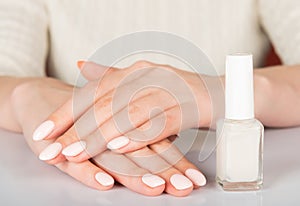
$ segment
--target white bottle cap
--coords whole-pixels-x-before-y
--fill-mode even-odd
[[[253,62],[251,54],[235,54],[226,56],[226,64],[225,87],[225,119],[240,120],[250,119],[254,118],[254,105],[253,82]]]

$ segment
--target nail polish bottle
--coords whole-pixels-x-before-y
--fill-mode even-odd
[[[216,152],[217,162],[216,181],[221,185],[224,190],[234,191],[253,190],[257,190],[262,187],[263,179],[263,136],[264,130],[263,126],[254,116],[253,68],[252,55],[246,54],[236,54],[232,55],[228,55],[226,59],[225,86],[225,119],[217,121],[217,148]]]

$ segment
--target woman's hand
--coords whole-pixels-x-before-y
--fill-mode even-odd
[[[108,68],[89,62],[81,64],[82,74],[91,81],[84,87],[75,91],[73,96],[69,101],[48,117],[46,121],[36,129],[33,139],[37,140],[58,138],[55,142],[62,146],[62,155],[54,156],[50,163],[54,164],[60,162],[63,155],[69,160],[76,162],[83,161],[103,152],[108,148],[119,153],[131,152],[162,140],[187,128],[208,127],[211,121],[211,108],[210,99],[203,79],[208,77],[201,77],[197,74],[184,71],[165,65],[159,65],[142,61],[124,69]]]
[[[55,141],[55,139],[42,142],[36,142],[32,140],[32,134],[36,126],[39,125],[42,120],[54,111],[71,97],[72,93],[72,87],[54,79],[48,78],[42,78],[40,79],[36,79],[32,81],[24,83],[17,87],[14,91],[11,98],[12,106],[17,120],[21,128],[25,138],[32,151],[37,155],[49,145]],[[55,165],[66,173],[85,184],[93,188],[100,190],[107,190],[112,188],[114,184],[113,178],[104,171],[87,160],[80,163],[74,163],[66,161]],[[98,174],[106,181],[97,182],[96,175]]]
[[[198,171],[197,167],[184,158],[182,154],[167,139],[159,143],[125,155],[111,152],[107,150],[90,161],[74,162],[67,161],[62,157],[61,162],[54,165],[59,169],[85,184],[93,188],[100,190],[112,189],[114,181],[113,178],[128,188],[139,193],[152,196],[161,194],[163,191],[176,196],[183,196],[187,195],[193,190],[193,186],[197,187],[205,185],[206,181],[204,176]],[[65,102],[72,94],[72,87],[64,84],[57,80],[48,78],[26,83],[16,88],[12,96],[12,102],[15,112],[17,118],[25,136],[26,140],[31,148],[38,156],[39,153],[41,159],[48,159],[51,155],[44,153],[40,154],[47,146],[49,150],[55,151],[55,145],[49,148],[49,145],[55,141],[55,138],[45,141],[37,142],[32,140],[32,134],[37,125]]]

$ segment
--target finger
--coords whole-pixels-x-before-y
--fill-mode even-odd
[[[62,154],[70,161],[75,162],[79,162],[84,161],[99,154],[103,152],[107,149],[106,145],[107,143],[99,130],[96,130],[93,134],[83,138],[83,139],[67,146],[62,150]]]
[[[74,125],[70,127],[70,129],[61,136],[54,141],[54,143],[52,139],[48,140],[47,141],[47,142],[51,142],[52,144],[48,146],[45,150],[41,152],[40,156],[42,160],[46,161],[50,164],[56,164],[65,160],[65,156],[75,156],[79,154],[85,149],[87,145],[83,138],[83,137],[91,132],[97,127],[96,121],[86,122],[84,118],[80,118]],[[65,151],[66,153],[63,152],[66,147],[69,147],[67,146],[71,146]],[[88,155],[87,157],[83,159],[86,160],[90,158]],[[80,127],[76,125],[78,125],[83,125]],[[37,142],[40,143],[44,143],[42,142]]]
[[[33,140],[37,141],[45,139],[50,139],[55,138],[59,136],[65,132],[69,128],[70,128],[73,123],[93,104],[96,90],[97,86],[95,82],[87,84],[83,89],[75,89],[72,98],[70,99],[58,109],[48,117],[46,121],[45,121],[40,125],[36,128],[33,134]]]
[[[104,77],[104,75],[107,75],[107,71],[108,73],[110,69],[112,69],[111,67],[98,64],[94,63],[95,62],[85,61],[79,61],[78,60],[77,65],[80,70],[82,76],[83,75],[87,80],[91,81],[96,80],[100,78]],[[117,69],[116,67],[115,69]]]
[[[62,149],[62,145],[59,143],[52,143],[48,145],[39,153],[39,159],[46,162],[47,163],[53,165],[59,162],[64,162],[66,160],[65,156],[61,154]]]
[[[126,99],[122,94],[129,90],[138,91],[138,88],[140,88],[139,81],[143,81],[147,82],[147,79],[142,76],[142,80],[135,81],[135,84],[126,85],[127,87],[124,92],[122,87],[116,90],[120,93],[114,96],[112,100],[112,106],[113,110],[109,113],[113,115],[99,127],[107,141],[111,141],[107,144],[109,149],[117,150],[123,153],[136,150],[165,138],[171,135],[176,134],[181,130],[190,127],[196,126],[199,119],[197,111],[194,110],[195,106],[195,101],[193,101],[193,95],[188,95],[179,102],[169,92],[165,92],[160,88],[149,90],[154,92],[148,92],[143,91],[141,97],[131,102],[126,102]],[[143,71],[148,72],[146,77],[156,77],[160,74],[169,75],[157,69],[152,69]],[[120,108],[118,103],[124,101],[124,98],[126,103],[120,103],[120,105],[126,105]],[[101,108],[95,108],[96,112],[101,111]],[[126,138],[130,139],[129,143],[123,140]],[[183,85],[183,90],[187,89]],[[122,141],[125,144],[121,144]]]
[[[106,172],[89,161],[82,162],[80,163],[75,163],[66,161],[55,166],[59,168],[59,169],[86,185],[92,188],[100,190],[108,190],[112,188],[114,184],[114,179]]]
[[[112,128],[104,129],[104,130],[100,128],[101,132],[107,142],[111,140],[119,134],[120,135],[116,129],[114,130],[112,130],[116,127],[110,127]],[[62,140],[61,145],[63,145],[63,147],[68,144],[67,142],[74,144],[75,139],[79,140],[81,136],[77,137],[79,136],[76,137],[76,133],[74,132],[68,132],[67,135],[63,135],[63,137],[66,140],[61,139],[58,141]],[[104,100],[108,102],[106,105],[100,104],[99,107],[95,107],[98,108],[110,108],[110,102],[112,102],[110,95],[105,95]],[[93,118],[94,118],[94,115],[92,115],[93,109],[95,108],[91,108],[90,111],[92,112],[86,112],[91,114],[87,115],[84,115],[85,118],[87,116],[87,119],[92,118],[92,119],[91,122],[98,123],[97,117],[101,115],[101,113],[98,116],[96,113],[96,122]],[[135,148],[140,148],[149,143],[149,140],[146,144],[145,141],[149,139],[147,138],[141,138],[140,140],[144,142],[144,144],[136,144],[136,142],[131,145],[132,146],[136,145],[135,146]],[[139,76],[143,75],[148,72],[149,72],[149,70],[145,70],[143,71],[137,75],[133,75],[134,78],[138,78]],[[76,123],[77,128],[84,128],[86,124],[84,124]],[[129,85],[125,85],[121,87],[126,93],[127,88],[130,87],[130,83]],[[109,116],[112,112],[105,112],[103,113],[104,118],[102,117],[102,122],[105,118],[105,114]],[[164,136],[168,136],[172,134],[176,134],[177,132],[172,131],[170,134],[170,129],[168,134]],[[73,135],[69,135],[70,133],[75,135],[72,141],[67,139],[66,138],[73,137]],[[97,154],[96,151],[89,151],[89,153],[93,154]],[[90,157],[86,155],[81,155],[80,158],[84,157],[86,158]],[[153,137],[153,134],[149,133],[151,134],[148,134],[148,137]],[[67,154],[67,155],[72,156],[78,155],[78,153],[76,153],[72,155]],[[139,131],[134,131],[132,136],[136,136],[135,133]],[[155,119],[157,120],[161,120],[163,118],[159,117]],[[129,127],[127,130],[130,129],[131,124],[126,124],[130,126]],[[119,104],[120,107],[118,108],[122,108],[122,104]],[[112,120],[110,122],[112,123],[107,125],[113,125]],[[127,138],[121,137],[122,141],[123,140]],[[159,125],[161,124],[156,124],[156,122],[154,120],[155,124],[153,125]],[[119,144],[118,141],[115,141],[113,142]],[[96,125],[92,127],[95,128],[98,126]],[[107,131],[108,132],[106,136],[105,131]],[[116,135],[115,133],[114,135],[114,131],[117,131]],[[74,145],[70,145],[72,149]],[[103,148],[101,144],[99,148]],[[107,100],[106,100],[106,96],[109,99]],[[146,125],[145,123],[141,128]],[[151,141],[154,142],[158,140],[156,140]],[[102,151],[103,150],[99,151],[98,152],[98,153]],[[150,98],[150,100],[154,98]],[[104,101],[100,101],[101,103]],[[96,109],[98,112],[99,113],[100,112]],[[142,137],[145,135],[141,135]],[[80,143],[76,144],[79,145],[79,144]],[[111,145],[113,144],[108,144]],[[74,147],[77,148],[79,147]],[[125,130],[126,131],[126,127]]]
[[[137,150],[146,146],[160,141],[172,135],[178,134],[182,130],[187,129],[181,125],[182,121],[180,111],[180,106],[175,106],[154,117],[148,121],[128,132],[122,135],[129,139],[128,143],[122,147],[116,148],[118,147],[109,148],[115,150],[113,152],[124,153]],[[112,143],[109,141],[108,146]],[[138,115],[137,113],[132,115]],[[105,131],[103,128],[101,131]],[[114,139],[110,141],[116,141]]]
[[[74,127],[69,130],[66,134],[58,138],[56,141],[60,143],[63,147],[62,153],[64,154],[69,161],[80,162],[88,159],[104,151],[108,148],[120,153],[124,153],[130,151],[134,151],[144,147],[149,144],[159,141],[164,138],[178,133],[178,124],[180,124],[180,119],[179,115],[174,115],[175,112],[171,111],[172,115],[172,121],[167,121],[166,126],[161,129],[159,125],[165,125],[165,117],[163,114],[156,117],[151,121],[152,125],[157,128],[144,129],[148,123],[145,123],[136,129],[125,134],[122,135],[112,120],[107,121],[101,126],[90,134],[86,136],[87,130],[91,131],[93,127],[89,130],[88,128],[96,121],[90,122],[88,116],[83,117],[75,123],[78,128],[76,132]],[[85,131],[80,130],[81,127],[85,128]],[[139,114],[139,112],[135,112],[134,115]],[[130,130],[130,125],[129,127],[125,130]],[[80,136],[78,131],[82,131]],[[179,113],[179,109],[175,111]],[[94,128],[98,127],[94,124]],[[123,123],[124,126],[127,123]]]
[[[86,145],[85,141],[81,141],[77,139],[77,134],[72,134],[72,132],[76,132],[77,131],[73,129],[64,135],[65,138],[61,142],[58,138],[56,141],[48,140],[46,141],[50,143],[47,147],[45,147],[39,154],[39,159],[45,161],[49,164],[57,164],[66,160],[66,155],[64,154],[64,150],[68,145],[69,147],[69,151],[71,152],[72,156],[75,156],[79,154],[86,149]],[[90,159],[89,158],[89,157],[84,158],[84,160]]]
[[[160,127],[165,124],[165,117],[161,110],[168,110],[168,106],[172,108],[176,103],[176,101],[165,101],[163,103],[152,97],[152,94],[157,92],[152,90],[143,94],[139,94],[128,107],[119,107],[113,112],[110,104],[106,104],[105,102],[113,102],[112,97],[105,97],[97,102],[93,111],[96,120],[92,120],[92,115],[84,115],[86,119],[90,119],[84,123],[86,123],[96,121],[101,126],[91,134],[93,136],[101,130],[101,135],[105,140],[106,142],[110,142],[109,149],[120,149],[112,144],[114,143],[120,147],[124,147],[126,143],[125,139],[131,136],[133,140],[139,140],[145,142],[137,147],[141,148],[148,144],[149,141],[154,139],[159,133],[164,131],[165,127]],[[167,119],[167,127],[173,130],[168,133],[170,137],[170,133],[177,134],[178,123],[180,125],[180,112],[179,108],[171,110],[172,117],[168,117],[173,120],[171,125]],[[138,128],[137,131],[144,131],[138,134],[143,137],[138,138],[135,132],[129,132],[135,128]],[[149,111],[161,107],[162,109],[154,111],[149,115]],[[149,124],[152,124],[154,128],[158,126],[158,128],[154,129],[153,128],[147,129]],[[154,121],[148,122],[152,117],[154,117]],[[122,152],[129,151],[130,146],[127,150],[122,150]],[[97,151],[88,151],[93,154]],[[85,139],[91,139],[88,135]],[[121,140],[125,144],[119,144]],[[130,119],[127,118],[129,113]],[[110,115],[114,113],[113,117]],[[176,119],[173,117],[176,116]]]
[[[108,172],[120,183],[125,186],[129,189],[138,193],[150,196],[156,196],[160,194],[164,191],[165,186],[165,182],[163,179],[156,175],[151,174],[149,171],[138,166],[123,154],[118,154],[112,152],[108,150],[93,158],[94,163],[104,169]]]
[[[54,144],[54,140],[49,140],[41,142],[35,142],[30,139],[27,139],[29,145],[38,157],[40,160],[44,161],[49,164],[54,165],[52,164],[56,164],[56,162],[62,162],[66,160],[65,156],[61,155],[60,153],[62,149],[62,146],[59,144]],[[53,159],[56,159],[54,162]]]
[[[61,145],[61,151],[60,149],[61,154],[65,156],[68,160],[76,162],[80,162],[86,160],[95,155],[102,152],[107,149],[106,147],[106,143],[99,132],[94,132],[93,135],[88,135],[89,134],[94,131],[97,126],[97,121],[90,121],[90,117],[93,118],[94,116],[92,110],[89,110],[84,116],[83,118],[79,118],[71,128],[61,136],[55,140],[55,144]],[[54,158],[50,161],[53,163],[57,163],[61,162],[61,158],[56,158],[55,154],[51,156]],[[86,138],[87,135],[90,138]],[[92,151],[98,151],[96,153]],[[89,118],[84,118],[88,116]]]
[[[47,118],[47,120],[37,127],[33,135],[33,139],[36,141],[47,139],[55,138],[59,136],[65,132],[83,113],[101,97],[108,92],[114,88],[118,84],[119,80],[123,78],[128,73],[124,72],[118,72],[110,78],[112,76],[107,74],[111,74],[115,72],[121,70],[114,68],[110,67],[109,69],[103,68],[102,69],[94,63],[90,62],[82,62],[78,65],[88,69],[83,69],[83,73],[88,77],[91,78],[92,73],[98,69],[90,69],[96,67],[100,70],[95,76],[103,76],[102,78],[96,79],[99,81],[91,81],[82,88],[80,89],[74,89],[73,97],[57,110]],[[139,67],[143,68],[148,67],[153,65],[148,62],[140,61],[135,64],[126,70],[130,71],[134,71]],[[100,81],[103,86],[99,89],[98,89]],[[132,77],[127,80],[132,82]],[[137,74],[137,79],[139,76]]]
[[[110,118],[112,112],[111,107],[112,97],[112,93],[106,95],[97,102],[95,106],[91,108],[75,122],[74,126],[71,127],[66,133],[59,137],[56,141],[62,145],[63,154],[67,156],[68,160],[78,162],[85,160],[102,152],[106,149],[107,142],[112,140],[114,138],[119,137],[122,135],[114,123],[114,118]],[[150,107],[148,103],[149,111],[151,107],[156,107],[160,104],[153,100],[147,92],[144,97],[142,96],[137,98],[144,99],[139,102],[140,105],[135,105],[130,108],[136,108],[141,107],[147,101],[151,101],[155,103]],[[120,122],[119,120],[118,125],[123,125],[122,129],[124,132],[132,129],[132,124],[128,124],[128,122]],[[136,115],[141,113],[141,111],[137,111],[137,109],[130,109],[133,114],[136,127],[140,123]],[[125,110],[123,110],[123,114],[116,114],[118,119],[118,117],[122,118]],[[145,113],[144,117],[139,119],[143,119],[147,116]],[[123,142],[124,140],[126,144],[126,139],[124,137]],[[98,125],[104,124],[98,128]]]
[[[72,98],[68,101],[51,115],[49,116],[47,120],[37,127],[33,135],[33,139],[37,141],[44,139],[49,139],[60,136],[62,134],[86,111],[101,97],[108,93],[112,94],[113,87],[120,85],[120,92],[125,91],[131,86],[125,85],[144,75],[149,71],[143,70],[138,73],[132,73],[135,75],[129,75],[130,78],[126,78],[126,81],[119,82],[127,73],[115,68],[110,68],[104,73],[114,73],[114,75],[104,75],[108,78],[101,78],[97,81],[92,81],[85,85],[84,88],[79,89],[75,89]],[[85,63],[86,67],[88,68],[92,65],[95,63]],[[130,73],[133,69],[129,68],[128,70]],[[122,108],[125,105],[121,104]],[[121,71],[119,72],[114,72],[115,71]],[[99,89],[97,88],[102,87]]]
[[[64,151],[63,154],[71,161],[79,162],[87,159],[100,153],[106,149],[107,142],[105,138],[102,133],[97,130],[99,124],[101,124],[107,118],[110,116],[110,106],[111,98],[109,94],[97,102],[95,107],[100,107],[102,112],[107,115],[102,115],[93,107],[86,111],[69,129],[55,141],[54,145],[61,145],[60,151]],[[62,161],[60,157],[57,158],[54,154],[59,155],[58,151],[57,153],[58,148],[55,150],[45,150],[49,152],[47,160],[51,160],[48,158],[52,157],[51,163],[54,164]],[[107,136],[112,137],[110,136],[114,134],[111,131]],[[53,148],[52,144],[49,148]]]
[[[175,117],[171,119],[173,124],[167,125],[168,131],[160,131],[161,128],[156,129],[151,128],[146,131],[140,132],[137,135],[135,131],[124,134],[120,133],[119,127],[115,125],[115,121],[111,118],[102,125],[92,133],[86,136],[86,132],[83,138],[75,137],[74,135],[72,143],[79,139],[84,139],[86,146],[85,150],[79,150],[84,154],[80,154],[76,152],[72,154],[73,145],[68,146],[69,150],[65,148],[63,154],[67,156],[68,160],[78,162],[89,158],[104,151],[108,142],[110,142],[108,145],[110,149],[118,149],[117,146],[121,147],[128,143],[131,136],[132,143],[119,151],[124,152],[135,150],[143,147],[151,142],[159,141],[159,139],[155,140],[156,135],[161,139],[172,134],[176,134],[178,131],[176,125]],[[139,111],[139,109],[135,109],[132,113],[134,120],[134,127],[138,127],[140,123],[144,121],[143,119],[147,118],[145,112]],[[93,125],[93,121],[85,121],[87,116],[92,116],[92,114],[86,116],[81,118],[81,121],[76,122],[77,128],[84,127],[84,125]],[[154,127],[164,125],[164,116],[162,115],[157,117],[151,122]],[[125,122],[120,122],[119,120],[118,125],[122,125],[122,131],[126,132],[131,130],[133,126]],[[73,137],[69,135],[64,135],[56,140],[63,145],[67,145],[70,140],[65,138]],[[94,111],[98,114],[105,114],[105,107],[99,107],[100,111]],[[145,123],[136,130],[140,131],[148,123]],[[152,101],[151,100],[150,95],[145,97],[145,101]],[[140,113],[145,115],[142,117],[137,117]],[[118,112],[115,116],[122,117],[122,115],[118,116],[119,114]],[[134,108],[142,108],[135,105]],[[141,106],[144,102],[144,101],[140,101]],[[163,133],[159,135],[160,132],[163,132]],[[178,124],[181,122],[178,120]],[[94,127],[97,128],[96,124]],[[75,149],[78,151],[76,146]],[[181,118],[176,118],[179,120]],[[154,107],[157,105],[152,106]]]
[[[105,139],[101,135],[98,129],[93,135],[89,135],[87,140],[84,134],[86,133],[90,125],[88,125],[82,130],[77,130],[73,125],[63,136],[59,137],[59,138],[40,153],[40,159],[45,160],[50,164],[56,164],[65,160],[66,159],[73,162],[81,162],[86,160],[106,150],[107,149]]]
[[[40,125],[36,128],[33,134],[33,140],[37,141],[45,139],[49,139],[58,137],[62,134],[86,111],[103,95],[111,90],[114,82],[118,80],[119,76],[115,75],[118,77],[112,80],[108,78],[99,78],[98,80],[87,83],[84,87],[79,89],[75,87],[72,98],[70,99],[58,109],[53,113]],[[107,76],[116,70],[115,68],[110,68],[105,70],[104,76]],[[86,65],[94,65],[94,63],[86,63]],[[105,87],[101,85],[110,85]],[[104,83],[108,81],[110,84]],[[101,89],[98,88],[101,87]]]
[[[201,173],[197,167],[185,158],[183,154],[179,151],[177,147],[172,144],[169,140],[164,140],[160,142],[149,146],[153,151],[157,153],[163,158],[170,164],[172,165],[184,174],[192,181],[195,186],[196,187],[203,186],[206,184],[206,180],[205,176]]]
[[[147,147],[139,150],[131,153],[126,154],[131,160],[141,167],[147,169],[153,173],[151,174],[156,174],[163,178],[166,182],[165,192],[175,196],[186,196],[192,192],[193,188],[193,183],[178,170],[167,162],[156,153]]]

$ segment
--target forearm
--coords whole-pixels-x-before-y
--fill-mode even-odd
[[[279,66],[275,67],[271,67],[262,69],[256,69],[254,74],[255,80],[255,100],[256,110],[255,112],[258,119],[262,121],[265,126],[274,127],[284,127],[295,126],[300,125],[300,78],[300,66]]]
[[[272,127],[288,127],[300,125],[300,65],[298,66],[280,66],[257,69],[254,70],[254,84],[255,106],[255,112],[256,118],[260,120],[265,126]],[[214,97],[206,106],[207,111],[202,110],[203,116],[211,121],[212,125],[214,125],[216,121],[224,116],[224,97],[225,79],[224,75],[219,77],[209,78],[205,81],[210,83],[208,90],[210,98]],[[224,88],[210,86],[211,85],[219,84],[220,81],[224,86]],[[200,127],[209,127],[209,124],[200,124]],[[200,101],[204,97],[198,94]],[[199,104],[199,111],[204,104]],[[206,117],[208,114],[212,118]]]

